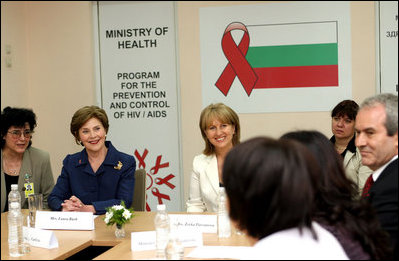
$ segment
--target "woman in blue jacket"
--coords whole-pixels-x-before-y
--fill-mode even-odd
[[[76,143],[85,147],[82,151],[74,154],[67,155],[63,161],[63,168],[55,186],[48,199],[49,206],[52,210],[92,212],[96,214],[104,214],[106,207],[120,204],[123,199],[127,208],[131,205],[133,197],[135,179],[134,175],[136,164],[134,157],[116,150],[110,141],[106,141],[106,136],[109,127],[108,118],[104,110],[96,106],[85,106],[77,111],[73,115],[70,126],[71,132],[75,138]]]

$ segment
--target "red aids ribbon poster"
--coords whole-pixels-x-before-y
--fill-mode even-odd
[[[306,44],[301,44],[273,46],[261,46],[251,47],[249,52],[249,36],[248,31],[245,25],[239,22],[234,22],[227,26],[222,39],[222,48],[228,62],[226,67],[216,83],[216,85],[226,97],[236,75],[238,77],[249,97],[254,88],[282,88],[297,87],[338,86],[338,46],[336,42],[330,43]],[[240,30],[245,31],[238,47],[231,36],[231,30]],[[296,27],[304,24],[280,24],[273,27],[280,27],[287,26]],[[336,22],[323,23],[324,27],[332,26],[336,29]],[[303,26],[311,26],[316,23],[309,23]],[[336,31],[332,30],[331,32],[335,37]]]
[[[346,2],[288,2],[276,3],[251,4],[240,6],[212,7],[200,8],[201,55],[202,89],[203,107],[216,102],[224,102],[240,113],[319,111],[330,111],[335,104],[344,99],[351,99],[351,45],[350,22],[350,4]]]
[[[165,204],[168,211],[183,211],[182,203],[183,193],[179,133],[179,106],[177,98],[178,89],[176,56],[175,7],[173,2],[108,1],[101,1],[94,4],[93,14],[95,18],[97,61],[97,85],[98,103],[108,114],[110,125],[107,139],[111,140],[117,149],[134,156],[137,164],[137,168],[146,169],[146,211],[155,211],[157,204]]]
[[[234,22],[227,26],[227,27],[222,38],[222,48],[225,55],[228,60],[228,63],[223,72],[216,83],[216,86],[221,90],[224,95],[227,95],[235,77],[238,77],[248,95],[250,94],[256,83],[258,79],[258,77],[247,60],[246,56],[249,46],[249,37],[247,29],[243,24],[238,22]],[[244,32],[243,36],[238,45],[234,41],[231,34],[231,31],[236,29],[241,30]]]

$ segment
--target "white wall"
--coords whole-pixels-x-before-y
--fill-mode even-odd
[[[82,150],[81,146],[76,145],[69,129],[70,120],[74,112],[79,108],[85,105],[95,104],[93,43],[91,2],[86,1],[82,2],[46,1],[40,2],[20,1],[1,1],[2,18],[1,23],[1,62],[1,85],[1,107],[12,106],[32,108],[36,114],[38,124],[32,141],[34,146],[50,152],[51,163],[55,179],[60,173],[63,159],[67,154]],[[6,44],[12,45],[13,68],[5,68],[3,53]]]
[[[27,36],[26,5],[22,2],[7,2],[1,1],[1,84],[1,104],[2,110],[6,105],[11,106],[15,106],[28,104],[29,99],[27,71]],[[6,45],[11,46],[11,53],[7,55],[5,53]],[[7,68],[5,65],[6,56],[11,62],[11,67]]]

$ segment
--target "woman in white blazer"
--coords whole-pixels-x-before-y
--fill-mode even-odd
[[[359,198],[365,183],[368,177],[372,172],[372,170],[362,164],[360,152],[355,145],[355,121],[359,106],[354,100],[344,100],[337,104],[331,112],[332,122],[331,126],[333,135],[330,140],[333,143],[336,150],[342,157],[346,175],[352,181],[357,185],[358,194]]]
[[[200,117],[199,125],[205,144],[205,148],[202,154],[195,156],[193,162],[193,167],[191,175],[189,198],[186,204],[187,208],[187,212],[217,212],[217,200],[220,186],[222,186],[222,167],[227,154],[232,147],[240,143],[240,127],[238,115],[229,107],[222,103],[216,104],[211,104],[202,110]]]

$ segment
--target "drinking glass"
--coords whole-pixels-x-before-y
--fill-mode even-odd
[[[36,211],[41,211],[43,208],[43,195],[39,193],[33,193],[35,194],[31,194],[28,196],[29,214],[29,222],[30,227],[35,227]]]

